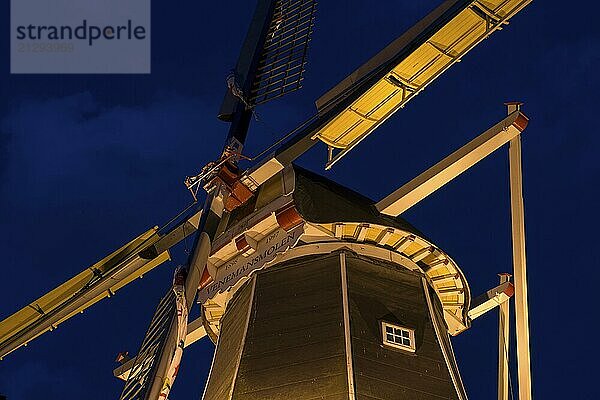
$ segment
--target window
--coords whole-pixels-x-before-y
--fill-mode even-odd
[[[415,341],[414,330],[386,322],[382,322],[383,343],[389,346],[413,352],[415,351]]]

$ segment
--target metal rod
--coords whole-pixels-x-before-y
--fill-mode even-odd
[[[524,208],[522,190],[521,139],[519,134],[510,141],[509,152],[510,176],[511,210],[514,273],[515,297],[516,335],[517,349],[518,373],[519,400],[531,400],[531,378],[529,332],[529,324],[527,290],[526,262],[524,216]],[[520,110],[521,103],[507,103],[509,113]]]
[[[498,363],[498,400],[509,400],[509,333],[509,325],[510,321],[509,317],[510,307],[510,302],[506,301],[499,306],[499,322]],[[502,284],[510,281],[511,274],[504,273],[499,275],[500,277],[500,284]]]

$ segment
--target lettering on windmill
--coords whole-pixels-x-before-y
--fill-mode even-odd
[[[284,252],[295,244],[303,231],[301,226],[289,232],[279,229],[258,243],[256,252],[249,257],[246,257],[242,255],[238,256],[228,263],[218,268],[217,277],[214,283],[210,285],[199,293],[199,301],[203,302],[221,292],[233,286],[242,278],[248,276],[252,272],[263,267],[267,263],[273,260],[277,254]]]

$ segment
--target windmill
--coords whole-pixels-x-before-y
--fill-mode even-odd
[[[520,135],[529,122],[517,103],[508,104],[509,115],[452,154],[378,202],[293,165],[293,161],[317,144],[325,144],[327,170],[335,165],[386,120],[489,35],[502,28],[532,0],[448,0],[316,101],[317,113],[270,148],[246,170],[242,169],[244,141],[256,106],[301,88],[316,5],[314,0],[259,0],[237,64],[227,79],[227,91],[218,117],[231,124],[221,155],[185,183],[196,200],[201,189],[207,193],[199,209],[184,211],[164,227],[150,229],[97,263],[0,323],[0,358],[10,353],[168,260],[170,248],[188,236],[196,235],[188,265],[176,270],[172,286],[160,302],[137,355],[114,371],[126,381],[121,399],[154,399],[167,397],[177,373],[184,348],[205,335],[217,344],[210,377],[204,392],[204,399],[243,398],[321,398],[416,398],[466,398],[449,337],[469,328],[472,320],[500,304],[499,350],[505,349],[508,338],[508,299],[515,293],[520,399],[531,399],[520,151]],[[506,143],[510,143],[511,206],[513,222],[514,287],[504,275],[499,286],[472,300],[466,277],[452,258],[399,215]],[[499,351],[499,398],[508,398],[506,351]],[[187,317],[197,299],[202,317],[189,323]]]

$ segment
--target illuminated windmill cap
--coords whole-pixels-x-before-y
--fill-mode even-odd
[[[327,253],[343,248],[359,253],[363,253],[423,274],[437,293],[444,310],[444,317],[450,334],[456,335],[469,327],[468,311],[470,300],[470,291],[464,275],[453,259],[402,218],[385,215],[378,212],[373,201],[354,191],[316,174],[295,165],[286,169],[259,188],[257,195],[257,204],[253,207],[235,209],[225,232],[238,232],[233,234],[224,234],[215,240],[209,264],[215,282],[200,288],[199,299],[206,306],[208,314],[214,313],[217,319],[225,310],[226,304],[233,294],[254,272],[288,260],[312,254]],[[287,239],[286,233],[293,235],[293,243]],[[212,325],[218,336],[218,322]],[[254,264],[256,258],[261,258],[262,263]],[[269,241],[268,247],[261,244]]]

